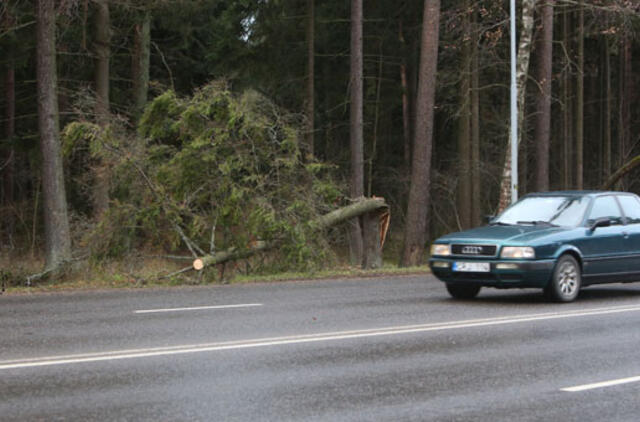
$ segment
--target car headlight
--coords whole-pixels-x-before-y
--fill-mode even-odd
[[[531,247],[503,247],[501,253],[501,258],[523,258],[528,259],[535,258],[535,250]]]
[[[451,248],[449,244],[432,244],[431,247],[430,251],[432,256],[447,256],[451,255]]]

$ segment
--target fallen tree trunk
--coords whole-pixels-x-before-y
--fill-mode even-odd
[[[213,255],[207,255],[193,261],[193,268],[198,271],[208,266],[220,264],[230,261],[247,258],[258,252],[265,251],[273,247],[276,242],[257,241],[246,249],[241,250],[234,248],[224,251],[219,252]]]
[[[337,225],[352,218],[357,217],[370,212],[388,208],[388,206],[385,202],[384,198],[376,197],[363,199],[350,205],[340,208],[322,216],[315,221],[319,228],[323,229]]]
[[[360,200],[350,205],[340,208],[322,216],[315,220],[314,223],[319,230],[335,226],[352,218],[358,217],[365,214],[378,213],[385,217],[382,219],[378,216],[378,220],[383,228],[380,232],[380,237],[379,250],[381,250],[388,226],[389,213],[388,212],[388,206],[383,198],[375,197]],[[247,258],[259,252],[262,252],[273,248],[278,242],[255,241],[246,249],[240,249],[234,248],[211,255],[207,255],[193,260],[193,268],[198,271],[208,266],[220,264],[230,261]]]
[[[635,168],[640,165],[640,156],[636,156],[625,164],[612,175],[610,176],[608,180],[604,182],[601,186],[601,190],[611,190],[616,183],[624,176],[628,173]]]

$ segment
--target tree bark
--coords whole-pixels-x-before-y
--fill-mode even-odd
[[[353,200],[364,196],[364,166],[363,143],[363,58],[362,27],[363,21],[362,0],[351,0],[351,62],[350,66],[351,80],[350,103],[350,139],[351,161],[351,172],[350,195]],[[363,241],[361,223],[357,218],[351,222],[350,239],[351,260],[354,265],[362,265],[363,255]]]
[[[553,35],[553,13],[555,0],[543,0],[540,8],[542,25],[538,53],[537,77],[539,90],[537,92],[537,111],[535,123],[536,167],[536,180],[535,189],[538,191],[549,191],[549,159],[551,124],[551,102]]]
[[[611,155],[612,149],[612,140],[611,121],[612,117],[611,102],[611,97],[612,93],[611,86],[611,69],[609,40],[605,36],[604,43],[604,68],[605,99],[604,122],[604,150],[603,165],[604,169],[603,173],[605,181],[611,176],[612,163]]]
[[[460,98],[460,109],[458,123],[458,174],[457,207],[459,223],[462,230],[471,228],[471,115],[470,91],[471,85],[471,75],[472,71],[471,66],[471,42],[470,25],[468,13],[470,6],[469,0],[465,0],[463,5],[464,9],[463,25],[464,29],[462,44],[461,70],[459,98]]]
[[[150,12],[146,11],[143,15],[141,21],[136,24],[134,30],[134,53],[132,59],[132,70],[134,109],[134,118],[139,118],[143,111],[148,99],[150,56],[150,47],[151,43],[150,30],[152,17]]]
[[[307,0],[307,27],[306,31],[307,53],[307,73],[306,96],[306,106],[307,128],[306,145],[307,153],[314,156],[314,137],[315,127],[314,123],[315,111],[314,105],[315,101],[315,9],[314,4],[316,0]]]
[[[619,143],[619,156],[618,160],[621,166],[630,154],[632,141],[631,136],[631,106],[633,102],[633,89],[632,56],[631,41],[629,36],[624,36],[620,43],[620,56],[619,85],[620,89],[619,108],[619,127],[618,131]],[[624,182],[624,178],[621,178],[619,188],[625,190],[626,186]]]
[[[563,131],[562,135],[563,141],[563,185],[565,189],[570,189],[573,185],[572,170],[573,172],[573,162],[572,158],[573,152],[573,142],[572,93],[572,81],[569,70],[572,65],[570,57],[572,53],[570,30],[572,26],[571,18],[569,13],[565,12],[563,16],[563,44],[566,52],[565,57],[562,88],[563,108]]]
[[[107,125],[109,121],[109,112],[110,108],[109,97],[109,73],[110,51],[110,21],[108,0],[94,0],[96,7],[95,36],[94,49],[96,58],[95,67],[96,105],[95,111],[97,123],[102,126]],[[94,176],[93,207],[93,215],[95,219],[100,219],[104,213],[108,209],[109,201],[109,169],[102,159],[97,158],[93,168]]]
[[[2,196],[0,204],[7,205],[13,204],[14,200],[14,189],[15,157],[15,149],[13,145],[15,132],[15,71],[13,59],[9,57],[5,77],[5,129],[5,136],[8,143],[5,153],[0,155],[0,161],[2,180]],[[0,232],[4,232],[6,236],[6,245],[13,245],[13,237],[15,230],[15,220],[13,212],[8,212],[0,224]]]
[[[410,126],[411,122],[410,99],[410,88],[408,83],[406,41],[403,32],[403,21],[400,19],[399,28],[399,40],[403,48],[400,66],[400,76],[402,92],[403,131],[403,150],[404,162],[407,168],[409,168],[411,163],[411,133]]]
[[[472,35],[472,64],[471,87],[471,150],[472,172],[471,179],[472,203],[476,205],[472,207],[472,225],[475,227],[482,224],[481,189],[480,166],[481,162],[480,151],[480,109],[479,104],[480,100],[479,96],[480,92],[479,81],[479,57],[478,44],[479,40],[478,33],[476,29],[477,17],[476,11],[474,6],[472,22],[473,22]]]
[[[14,55],[12,51],[8,51],[5,56],[6,70],[4,76],[5,98],[5,114],[4,133],[7,143],[5,152],[0,151],[0,175],[2,175],[2,184],[0,188],[1,195],[0,200],[0,205],[8,205],[13,203],[14,199],[15,151],[14,145],[15,127],[15,66]],[[13,213],[8,213],[0,224],[0,231],[6,234],[7,245],[12,245],[13,241],[13,235],[15,228],[15,221]],[[14,27],[15,23],[8,9],[6,10],[2,24],[0,28],[9,31]]]
[[[522,18],[523,24],[518,47],[517,58],[517,68],[516,73],[518,96],[517,102],[518,106],[518,135],[517,146],[519,146],[522,140],[522,128],[524,121],[525,112],[524,108],[526,95],[526,83],[528,75],[533,31],[535,3],[536,5],[536,0],[522,0]],[[500,212],[506,208],[511,201],[511,175],[512,167],[510,149],[510,142],[508,142],[506,150],[505,161],[502,174],[498,212]]]
[[[55,270],[71,258],[71,245],[62,160],[59,137],[59,131],[57,95],[55,12],[54,3],[48,0],[37,0],[37,68],[38,118],[42,156],[44,212],[46,261],[45,270]]]
[[[427,238],[430,197],[430,179],[434,117],[440,14],[440,0],[425,0],[424,5],[419,75],[417,105],[417,119],[413,147],[411,177],[403,250],[400,265],[405,266],[419,265],[424,259],[424,251]]]
[[[576,87],[575,126],[576,148],[575,169],[576,173],[575,184],[577,189],[580,190],[584,188],[584,93],[584,0],[580,0],[578,14],[578,36],[577,34],[578,48],[576,62],[577,66]]]

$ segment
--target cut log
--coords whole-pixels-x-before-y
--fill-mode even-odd
[[[389,219],[388,206],[383,198],[374,197],[360,200],[352,204],[333,211],[318,218],[314,223],[319,230],[335,226],[352,218],[371,213],[375,224],[373,230],[380,234],[380,242],[374,242],[377,246],[378,255],[381,251],[389,224]],[[198,271],[208,266],[220,264],[230,261],[247,258],[259,252],[262,252],[273,248],[277,242],[256,241],[251,243],[247,249],[240,249],[234,248],[211,255],[206,255],[196,259],[193,262],[193,268]],[[381,257],[379,260],[380,264],[381,266]]]
[[[198,271],[201,270],[207,266],[215,265],[230,261],[247,258],[255,254],[255,253],[267,250],[271,248],[275,245],[275,242],[256,241],[249,248],[240,250],[236,248],[234,248],[224,251],[219,252],[214,255],[206,255],[193,261],[193,268]]]

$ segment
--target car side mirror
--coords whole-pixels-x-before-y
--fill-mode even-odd
[[[594,231],[599,227],[609,227],[611,224],[611,220],[606,217],[602,217],[595,220],[590,227],[590,231]]]

